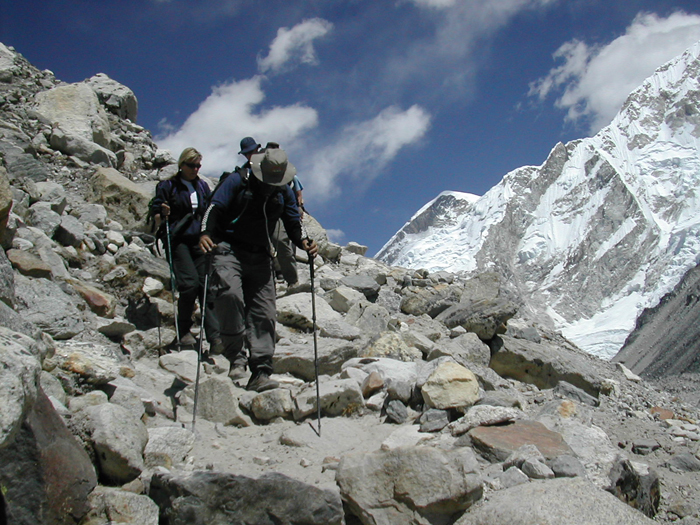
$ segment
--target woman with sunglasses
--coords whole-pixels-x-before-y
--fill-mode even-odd
[[[207,258],[198,246],[200,233],[201,223],[211,191],[207,183],[197,175],[201,167],[202,155],[195,148],[189,147],[182,151],[178,161],[178,172],[172,177],[159,183],[156,188],[156,195],[151,205],[151,213],[154,217],[156,229],[160,229],[162,220],[167,220],[170,232],[170,245],[171,253],[167,253],[168,241],[164,240],[168,260],[172,267],[179,295],[177,312],[178,330],[178,348],[194,348],[197,341],[191,332],[195,302],[198,297],[201,309],[205,307],[202,303],[207,269]],[[222,349],[218,322],[212,308],[206,307],[204,328],[211,353],[219,353]]]

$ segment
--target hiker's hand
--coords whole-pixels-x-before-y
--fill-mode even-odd
[[[302,242],[302,247],[311,257],[315,257],[318,253],[318,246],[314,240],[310,239],[303,239]]]
[[[200,237],[199,247],[203,253],[208,253],[212,251],[216,246],[216,245],[209,236],[205,234]]]
[[[164,217],[168,217],[170,212],[170,206],[166,203],[162,203],[161,208],[161,215]]]

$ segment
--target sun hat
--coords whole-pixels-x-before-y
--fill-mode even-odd
[[[239,151],[239,154],[245,154],[255,150],[262,146],[256,142],[254,138],[250,137],[246,137],[241,140],[240,145],[241,151]]]
[[[291,182],[296,174],[297,170],[288,160],[287,154],[281,149],[267,149],[264,152],[252,155],[250,162],[254,176],[263,183],[278,186],[283,186]]]

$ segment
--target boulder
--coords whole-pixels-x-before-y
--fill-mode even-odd
[[[596,367],[591,366],[591,361],[595,358],[580,351],[564,351],[554,344],[544,343],[539,344],[525,340],[517,339],[507,336],[501,336],[493,339],[490,344],[492,354],[490,366],[501,376],[536,385],[540,389],[554,388],[561,381],[565,381],[583,390],[596,399],[604,388],[605,380],[596,373]]]
[[[158,525],[159,510],[157,505],[147,496],[133,493],[126,490],[110,487],[98,486],[89,496],[90,509],[82,525],[93,525],[111,523],[135,524],[144,525]]]
[[[45,279],[31,279],[17,274],[16,283],[17,311],[28,321],[34,324],[56,339],[69,339],[83,331],[85,327],[76,298],[65,293],[60,286],[53,282]]]
[[[474,524],[489,525],[558,525],[565,523],[580,525],[650,525],[657,523],[621,502],[612,495],[597,488],[589,482],[579,478],[562,478],[560,479],[537,481],[522,484],[490,494],[488,500],[478,504],[454,523],[457,525],[470,525]]]
[[[110,140],[110,126],[106,113],[100,104],[97,95],[89,86],[82,83],[58,86],[49,90],[40,92],[35,96],[36,112],[43,120],[51,124],[55,124],[63,130],[66,134],[107,148]]]
[[[152,468],[157,466],[161,466],[168,469],[182,465],[195,444],[196,438],[195,434],[190,430],[177,426],[167,426],[148,429],[148,441],[144,450],[144,460],[146,467]]]
[[[514,452],[524,445],[534,445],[547,460],[565,454],[574,454],[560,434],[551,431],[541,423],[529,420],[515,421],[513,424],[501,426],[482,426],[474,428],[468,432],[474,446],[488,459],[492,461],[505,461]]]
[[[149,435],[145,425],[126,408],[110,403],[104,403],[99,405],[85,407],[77,417],[84,418],[84,424],[88,431],[91,444],[95,452],[100,479],[106,484],[122,484],[130,482],[141,474],[145,467],[143,456]]]
[[[477,379],[470,370],[454,362],[447,361],[440,364],[428,378],[421,388],[423,399],[428,407],[442,409],[471,407],[479,398],[479,387]]]
[[[435,318],[443,323],[449,328],[460,326],[464,328],[469,332],[474,332],[483,340],[491,340],[496,334],[505,332],[505,323],[517,313],[517,306],[512,302],[502,298],[490,300],[484,300],[464,302],[451,306]]]
[[[162,471],[156,473],[151,480],[149,496],[159,505],[161,522],[176,525],[192,524],[194,515],[198,523],[253,523],[259,525],[291,524],[296,523],[308,525],[340,525],[345,522],[342,503],[338,492],[327,489],[321,489],[278,473],[266,473],[256,479],[240,475],[200,471],[189,474],[176,474]]]
[[[138,102],[132,90],[107,76],[105,73],[99,73],[84,81],[96,93],[99,100],[107,109],[122,119],[128,119],[135,124],[137,119],[138,109]]]
[[[145,218],[148,211],[148,204],[154,193],[152,185],[139,185],[126,178],[114,169],[100,166],[89,180],[88,189],[91,202],[103,205],[106,209],[111,219],[119,222],[126,228],[130,229],[141,230],[145,227]]]
[[[41,367],[36,343],[28,336],[0,326],[0,405],[2,409],[0,413],[0,450],[13,442],[23,423],[27,414],[31,410],[37,396],[40,378]]]
[[[90,459],[82,446],[68,429],[43,392],[39,392],[36,400],[16,436],[9,445],[0,448],[0,482],[9,523],[63,524],[72,525],[79,523],[89,510],[87,502],[88,496],[97,484],[97,477]],[[3,415],[8,406],[3,403]]]
[[[432,447],[409,446],[366,454],[353,454],[344,456],[339,465],[336,480],[343,498],[352,514],[358,517],[362,523],[370,523],[379,525],[443,523],[449,522],[481,498],[482,494],[482,483],[477,473],[479,469],[476,458],[470,448],[458,448],[450,450],[442,450]]]

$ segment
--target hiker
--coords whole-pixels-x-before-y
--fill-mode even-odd
[[[249,160],[243,167],[230,174],[215,192],[202,224],[202,233],[199,244],[204,252],[213,253],[213,267],[210,290],[221,325],[221,335],[224,347],[224,355],[230,362],[229,378],[236,380],[245,376],[244,344],[247,343],[250,353],[248,364],[251,374],[246,389],[260,392],[276,388],[279,384],[270,378],[275,347],[276,295],[273,267],[273,250],[271,236],[277,221],[281,219],[292,243],[314,256],[318,253],[316,242],[305,237],[292,189],[288,185],[296,171],[283,149],[273,148],[258,153],[260,146],[249,136],[241,141],[241,151]]]
[[[197,175],[201,167],[202,155],[195,148],[189,147],[182,151],[178,161],[178,172],[169,179],[159,182],[156,188],[156,195],[151,204],[151,213],[154,217],[156,230],[160,229],[162,221],[167,219],[170,230],[170,253],[166,253],[175,277],[175,286],[179,293],[176,316],[178,324],[177,344],[181,347],[195,347],[197,340],[191,332],[195,302],[198,297],[201,309],[206,308],[204,331],[212,353],[219,353],[223,350],[218,321],[211,307],[202,304],[204,293],[204,286],[207,269],[207,259],[199,247],[199,236],[202,220],[211,191],[207,183]]]

